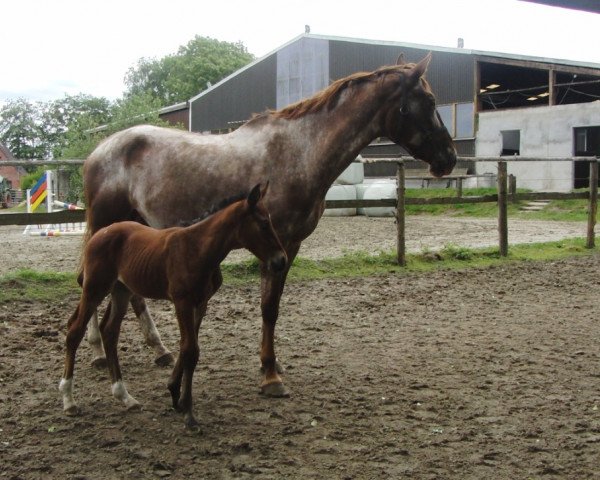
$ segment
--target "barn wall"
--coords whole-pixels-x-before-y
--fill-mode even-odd
[[[185,130],[189,130],[189,108],[185,108],[181,109],[159,114],[159,117],[163,120],[167,122],[171,125],[182,126]]]
[[[253,114],[262,112],[275,106],[276,102],[276,88],[275,83],[277,63],[277,54],[272,54],[251,66],[238,72],[212,90],[190,102],[191,114],[191,130],[199,132],[221,129],[226,129],[232,126],[231,122],[240,122],[248,120]]]
[[[277,91],[276,108],[280,109],[290,104],[312,96],[329,85],[329,54],[328,41],[321,39],[301,38],[300,40],[284,47],[277,52],[277,75],[276,79]]]
[[[372,71],[382,66],[395,64],[400,53],[404,53],[407,62],[417,62],[430,52],[426,49],[409,48],[396,45],[386,45],[367,43],[360,43],[338,40],[331,40],[329,53],[330,63],[330,75],[333,80],[338,79],[359,71]],[[437,103],[442,104],[453,102],[472,102],[474,95],[474,59],[468,54],[436,51],[432,53],[432,59],[426,77],[436,95]]]
[[[590,103],[486,112],[479,113],[479,126],[476,142],[476,156],[499,156],[502,149],[502,130],[520,130],[520,155],[530,157],[570,157],[574,155],[574,127],[600,126],[600,102]],[[573,187],[573,162],[521,162],[517,160],[508,162],[508,173],[516,175],[518,187],[541,191],[570,191]],[[477,173],[496,173],[497,163],[482,162],[477,164]]]

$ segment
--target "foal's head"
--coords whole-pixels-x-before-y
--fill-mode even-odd
[[[268,188],[268,181],[264,188],[259,184],[254,187],[248,195],[243,206],[245,215],[243,216],[242,223],[239,229],[239,241],[242,246],[250,251],[270,268],[275,271],[281,271],[287,266],[287,255],[272,225],[270,215],[265,206],[263,200]]]

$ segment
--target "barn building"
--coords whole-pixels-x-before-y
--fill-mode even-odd
[[[384,65],[394,64],[399,54],[403,52],[407,61],[418,61],[431,51],[434,55],[426,76],[437,98],[438,110],[455,141],[460,156],[485,156],[570,157],[576,155],[600,155],[600,64],[462,49],[460,38],[457,49],[396,42],[389,42],[325,36],[306,33],[234,73],[183,104],[179,109],[189,109],[189,129],[196,132],[217,133],[231,131],[257,113],[270,109],[279,109],[291,103],[308,97],[329,85],[333,81],[359,71],[370,71]],[[587,184],[587,164],[576,168],[572,162],[521,163],[516,160],[509,162],[509,173],[516,173],[520,186],[540,190],[565,191]],[[363,152],[364,156],[395,156],[403,153],[398,146],[383,138],[373,143]],[[495,165],[463,161],[462,168],[473,174],[482,174],[493,170]],[[390,165],[376,163],[367,167],[366,176],[390,175]],[[415,161],[414,168],[424,168]]]

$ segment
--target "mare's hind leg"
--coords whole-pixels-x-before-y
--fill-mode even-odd
[[[146,342],[155,352],[155,364],[159,366],[166,366],[173,365],[174,361],[173,354],[163,345],[160,335],[148,310],[145,300],[141,296],[133,295],[130,301]],[[89,325],[87,340],[93,352],[93,356],[92,365],[97,368],[102,369],[106,366],[106,358],[104,349],[102,344],[100,330],[99,331],[97,311],[93,313],[92,320]],[[111,307],[111,302],[109,302],[104,316],[109,314]]]
[[[131,294],[129,290],[118,281],[113,288],[111,296],[111,307],[104,316],[100,325],[100,329],[103,343],[105,348],[107,364],[112,380],[112,394],[119,400],[123,402],[128,409],[139,408],[139,403],[128,392],[123,382],[118,358],[117,347],[121,324],[126,313]]]
[[[75,311],[70,318],[68,322],[68,329],[66,339],[66,354],[63,375],[59,385],[59,390],[62,396],[64,411],[69,415],[75,415],[80,412],[73,398],[73,377],[76,352],[81,341],[85,335],[87,323],[102,299],[102,296],[90,299],[84,290],[80,301]]]
[[[173,355],[163,344],[159,333],[151,316],[148,310],[145,300],[141,297],[137,295],[133,295],[130,301],[147,344],[155,350],[155,363],[160,366],[166,366],[173,365],[174,361]]]
[[[93,357],[92,362],[92,366],[98,369],[104,369],[106,366],[106,358],[102,342],[98,324],[98,314],[97,310],[94,310],[87,331],[87,341],[91,348]],[[110,309],[110,305],[108,303],[106,315]]]

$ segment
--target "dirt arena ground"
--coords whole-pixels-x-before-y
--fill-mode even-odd
[[[258,286],[225,287],[213,298],[200,333],[201,359],[195,374],[195,410],[202,427],[198,432],[185,431],[181,416],[171,410],[166,384],[170,370],[156,367],[132,316],[124,322],[119,354],[129,391],[144,405],[140,411],[128,412],[112,397],[107,372],[92,369],[90,349],[82,343],[75,372],[75,394],[83,414],[74,418],[64,416],[57,386],[62,371],[65,323],[76,302],[75,297],[46,302],[23,301],[0,305],[0,479],[146,479],[150,478],[365,479],[600,479],[600,307],[600,254],[575,259],[422,275],[401,275],[288,284],[282,303],[276,346],[292,396],[286,399],[265,399],[258,394],[260,318]],[[390,219],[325,219],[302,253],[306,257],[332,256],[351,249],[370,250],[394,248],[394,224]],[[0,275],[18,268],[69,270],[76,264],[78,238],[25,238],[13,229],[1,229]],[[449,222],[445,219],[421,218],[409,220],[409,251],[440,247],[451,242],[462,246],[496,243],[495,222]],[[525,222],[518,228],[511,222],[511,242],[585,235],[585,226]],[[152,301],[151,307],[165,343],[176,351],[178,336],[170,304]]]

